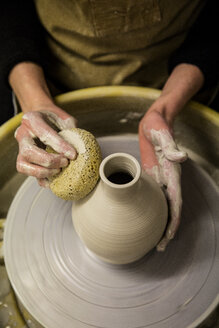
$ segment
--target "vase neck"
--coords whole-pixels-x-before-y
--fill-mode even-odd
[[[122,195],[126,196],[129,194],[133,194],[136,190],[141,173],[141,169],[139,164],[137,160],[132,156],[128,154],[124,153],[115,153],[117,154],[112,154],[105,158],[101,164],[100,169],[100,175],[102,186],[103,184],[104,191],[113,195],[116,197],[122,197]]]

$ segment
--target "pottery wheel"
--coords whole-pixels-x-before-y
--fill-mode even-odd
[[[164,253],[158,253],[155,249],[139,261],[130,265],[120,266],[106,264],[89,254],[75,233],[71,218],[71,202],[64,201],[56,197],[50,190],[40,188],[34,178],[28,178],[22,186],[13,201],[8,215],[5,236],[5,261],[10,280],[20,301],[29,312],[44,328],[86,328],[90,327],[107,328],[138,328],[142,327],[165,328],[195,327],[215,308],[218,302],[219,252],[218,240],[219,234],[219,223],[218,219],[219,207],[219,195],[217,189],[205,172],[198,167],[189,159],[182,167],[182,178],[183,202],[182,220],[179,231]],[[99,141],[104,156],[114,152],[127,152],[139,159],[138,140],[136,135],[101,137]]]

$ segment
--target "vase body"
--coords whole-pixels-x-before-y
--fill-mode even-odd
[[[133,156],[123,153],[117,153],[108,156],[102,162],[100,166],[100,180],[95,189],[85,198],[73,203],[72,210],[72,217],[75,230],[82,241],[90,251],[106,262],[117,264],[125,264],[133,262],[141,258],[153,248],[157,245],[163,234],[167,223],[167,205],[165,197],[159,186],[152,178],[142,171],[138,162]]]

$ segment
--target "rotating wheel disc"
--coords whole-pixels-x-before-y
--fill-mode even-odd
[[[219,210],[218,191],[208,176],[192,162],[188,161],[182,165],[182,176],[183,206],[181,225],[175,238],[164,253],[158,253],[155,249],[138,262],[123,266],[117,266],[106,264],[89,254],[75,233],[71,218],[71,203],[58,198],[49,190],[40,188],[34,178],[28,178],[22,186],[13,201],[8,215],[4,241],[6,266],[11,283],[20,301],[35,319],[43,326],[47,328],[86,328],[90,327],[107,328],[165,328],[176,327],[180,328],[194,327],[204,319],[218,303],[219,249],[218,243],[219,231],[219,223],[217,219]],[[127,152],[139,159],[137,136],[124,136],[104,137],[99,140],[104,157],[112,152]]]

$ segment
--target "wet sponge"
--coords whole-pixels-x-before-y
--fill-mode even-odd
[[[74,128],[70,130],[62,130],[59,134],[67,141],[74,146],[78,154],[76,159],[71,161],[67,167],[62,169],[60,173],[50,178],[50,188],[54,194],[63,199],[68,200],[77,200],[85,197],[88,193],[92,191],[96,184],[99,178],[99,166],[101,162],[101,153],[100,148],[94,136],[89,132],[85,130],[77,128]],[[47,149],[48,152],[52,150]]]

